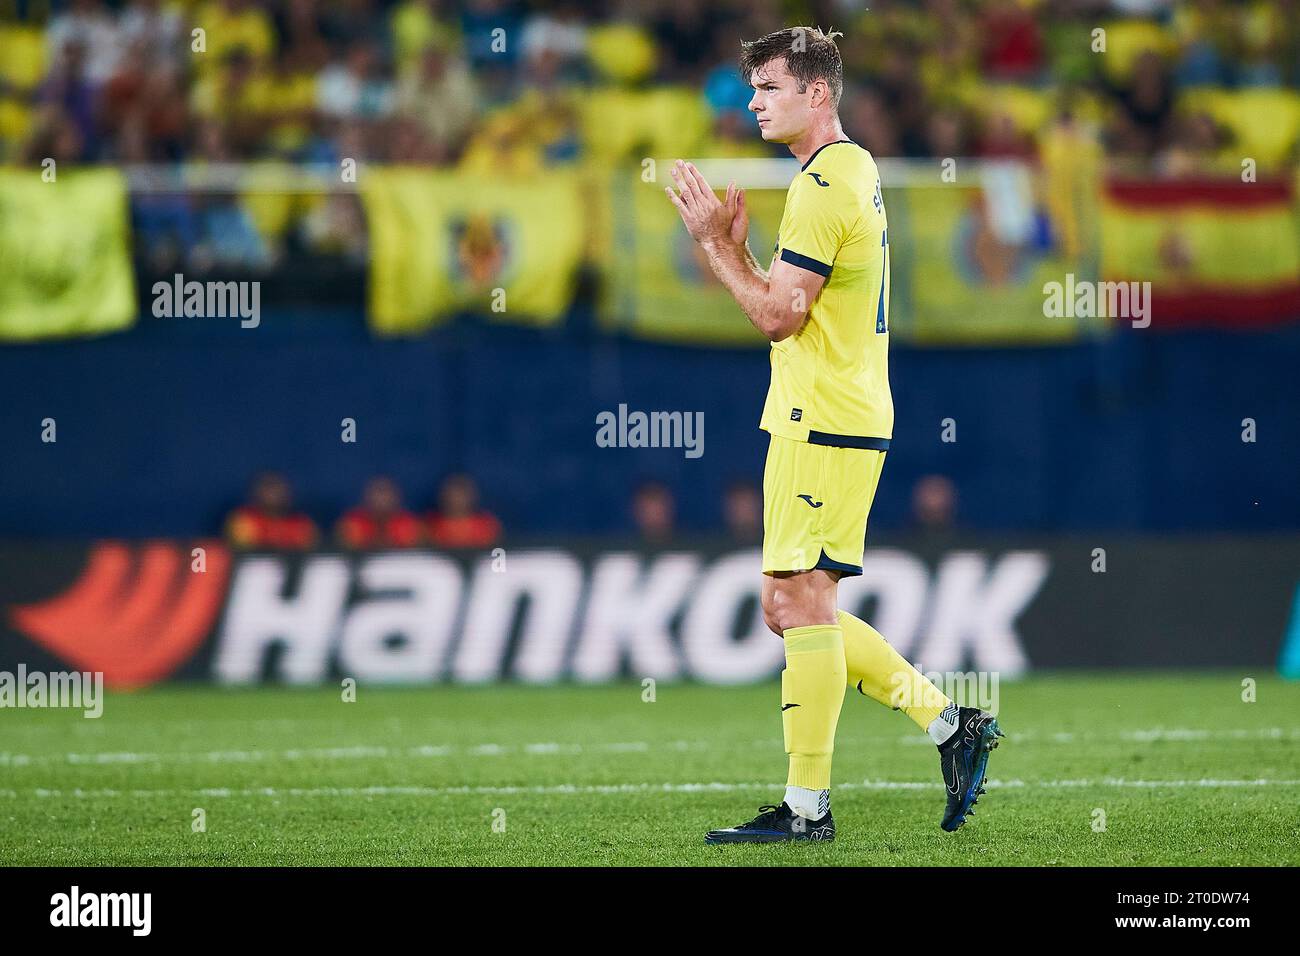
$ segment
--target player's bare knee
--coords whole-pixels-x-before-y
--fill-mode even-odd
[[[796,626],[789,623],[791,615],[791,595],[780,588],[765,589],[762,598],[762,608],[765,622],[770,630],[779,637],[787,627]]]
[[[767,627],[777,636],[782,636],[782,629],[779,615],[777,611],[776,592],[769,588],[764,588],[760,603],[764,621]]]
[[[778,637],[783,635],[779,620],[776,616],[765,611],[763,615],[764,621],[769,630]]]
[[[773,632],[781,636],[785,630],[817,622],[810,620],[810,611],[798,590],[788,587],[777,587],[765,596],[763,609],[766,623]]]

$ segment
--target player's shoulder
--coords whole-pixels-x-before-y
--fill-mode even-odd
[[[835,199],[841,203],[849,195],[868,198],[874,193],[878,177],[877,167],[871,153],[863,147],[849,140],[841,140],[821,146],[805,163],[796,179],[799,191],[813,198]]]

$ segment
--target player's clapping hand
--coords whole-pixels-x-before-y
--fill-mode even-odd
[[[733,183],[728,186],[726,201],[719,200],[703,176],[693,164],[677,159],[670,171],[679,193],[671,187],[665,187],[665,191],[677,209],[690,235],[701,244],[718,241],[728,241],[742,245],[747,238],[748,218],[742,190],[737,189]]]

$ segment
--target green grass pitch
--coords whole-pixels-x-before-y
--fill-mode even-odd
[[[964,829],[949,835],[938,828],[944,798],[936,750],[909,720],[849,690],[839,726],[832,805],[839,832],[833,844],[705,847],[705,830],[741,822],[782,795],[784,763],[777,685],[723,687],[659,683],[655,702],[643,702],[640,683],[607,686],[359,687],[356,702],[344,703],[339,689],[221,689],[179,686],[108,696],[100,720],[65,710],[0,710],[0,865],[792,865],[1295,865],[1300,862],[1300,684],[1258,675],[1257,701],[1242,702],[1242,674],[1151,674],[1043,675],[1000,685],[1000,722],[1008,736],[989,761],[989,791]],[[206,831],[193,832],[194,809],[204,810]]]

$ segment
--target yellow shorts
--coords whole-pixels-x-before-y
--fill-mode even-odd
[[[770,439],[763,482],[764,512],[763,573],[816,569],[839,570],[845,576],[861,574],[868,517],[883,467],[885,451],[814,444],[772,435]]]

